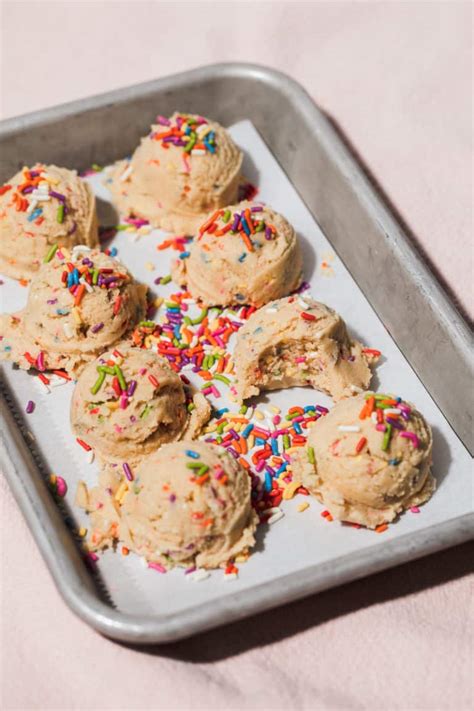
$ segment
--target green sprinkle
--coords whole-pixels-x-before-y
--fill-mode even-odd
[[[228,209],[227,209],[222,217],[222,221],[225,223],[228,223],[231,217],[231,211]]]
[[[171,275],[167,275],[160,278],[160,285],[165,285],[171,282]]]
[[[290,444],[290,440],[289,435],[285,434],[282,438],[283,442],[283,446],[284,450],[289,449],[291,445]]]
[[[239,411],[239,414],[241,414],[245,415],[248,410],[248,406],[244,405],[243,404]]]
[[[192,461],[194,462],[190,462],[186,463],[186,467],[189,469],[197,471],[197,476],[201,476],[208,472],[210,467],[209,466],[198,461]]]
[[[98,379],[90,390],[90,392],[94,395],[98,393],[98,392],[101,388],[104,382],[106,376],[105,372],[100,372]]]
[[[98,281],[99,271],[98,269],[94,269],[92,273],[92,281],[93,285],[97,285]]]
[[[201,313],[196,319],[192,319],[191,322],[192,325],[197,325],[201,324],[203,320],[204,320],[208,313],[208,308],[204,308],[201,312]]]
[[[63,223],[64,219],[64,204],[62,204],[58,207],[57,212],[57,222],[59,223]]]
[[[142,412],[139,417],[142,419],[146,417],[149,413],[151,409],[150,406],[147,405]]]
[[[185,316],[183,320],[184,320],[184,323],[188,326],[192,325],[193,323],[190,317],[186,316]]]
[[[286,421],[287,420],[291,420],[301,415],[301,413],[297,412],[293,412],[295,413],[290,413],[285,416]]]
[[[386,428],[387,428],[384,435],[382,445],[382,450],[385,451],[388,449],[390,441],[392,430],[392,425],[388,424],[387,423]]]
[[[310,446],[308,446],[307,449],[308,459],[310,463],[314,465],[315,463],[315,459],[314,448]]]
[[[103,169],[103,167],[96,163],[93,163],[91,167],[96,172],[101,172]]]
[[[192,412],[195,408],[196,407],[194,403],[192,402],[190,402],[187,406],[187,408],[188,412]]]
[[[225,423],[221,423],[221,424],[217,426],[216,432],[219,434],[222,434],[224,431]]]
[[[116,231],[123,231],[127,230],[130,226],[131,225],[125,224],[121,224],[115,227]]]
[[[47,253],[44,259],[44,263],[47,263],[51,261],[56,253],[58,249],[58,245],[56,244],[51,247]]]
[[[127,386],[123,373],[118,365],[115,365],[115,366],[114,370],[119,382],[120,386],[122,390],[126,390]]]
[[[97,372],[102,373],[110,375],[115,375],[115,369],[109,366],[97,366]]]
[[[221,374],[217,373],[213,375],[213,379],[216,380],[218,380],[224,383],[229,386],[231,381],[225,376]]]
[[[260,221],[256,226],[255,228],[255,232],[259,232],[263,231],[265,226],[264,221]]]
[[[154,321],[141,321],[138,325],[140,326],[138,327],[153,328],[154,328],[156,324],[155,323]]]

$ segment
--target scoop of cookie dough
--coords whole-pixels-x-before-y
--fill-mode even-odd
[[[93,247],[98,244],[98,227],[94,194],[88,184],[78,177],[77,172],[51,165],[45,166],[39,164],[30,169],[25,167],[0,188],[0,272],[17,279],[30,279],[39,268],[49,248],[55,244],[68,247],[83,244]]]
[[[172,232],[194,234],[208,212],[237,200],[242,160],[242,154],[226,130],[216,122],[196,115],[176,113],[169,119],[158,117],[159,123],[152,125],[150,133],[141,140],[130,161],[121,161],[115,166],[110,187],[113,197],[120,211],[128,215],[146,219],[153,225]]]
[[[148,562],[160,564],[167,569],[177,565],[217,568],[254,545],[257,517],[251,506],[251,480],[245,469],[222,448],[202,442],[182,441],[165,445],[144,460],[126,480],[122,466],[106,467],[101,474],[99,487],[90,490],[82,483],[78,490],[77,503],[89,512],[92,526],[91,544],[94,549],[104,548],[119,539],[130,550],[145,558]]]
[[[427,501],[435,490],[435,481],[431,473],[432,453],[432,435],[430,427],[414,406],[394,396],[381,394],[367,394],[341,401],[326,415],[319,418],[309,430],[306,452],[296,456],[292,472],[327,508],[334,517],[340,520],[360,524],[372,528],[392,520],[403,510]]]
[[[122,339],[129,330],[144,316],[146,307],[146,287],[136,283],[123,264],[99,251],[79,246],[74,248],[71,255],[64,247],[57,251],[50,261],[43,263],[31,282],[27,304],[24,310],[14,315],[3,315],[0,319],[0,358],[15,362],[25,369],[36,367],[40,370],[64,369],[70,372],[78,372],[86,362],[96,357],[98,353]]]
[[[372,374],[369,365],[377,359],[378,351],[366,349],[358,342],[350,339],[344,321],[335,311],[307,296],[296,295],[275,301],[253,313],[238,333],[234,355],[237,397],[241,401],[258,394],[260,391],[306,385],[322,391],[337,399],[348,396],[368,387]]]
[[[134,463],[159,448],[162,444],[185,437],[193,439],[210,417],[210,406],[203,395],[184,385],[181,379],[169,366],[167,361],[150,351],[134,348],[122,343],[115,348],[103,354],[85,367],[78,379],[71,402],[71,423],[74,433],[86,441],[104,460],[119,460]]]
[[[208,306],[253,305],[258,306],[290,293],[302,283],[302,257],[295,230],[284,217],[269,207],[246,201],[217,211],[209,215],[201,226],[198,235],[190,245],[188,259],[178,259],[173,263],[171,272],[175,283],[186,286],[192,296]]]

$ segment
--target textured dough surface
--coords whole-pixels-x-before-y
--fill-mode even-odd
[[[336,399],[349,396],[368,387],[372,374],[369,365],[377,359],[358,342],[349,338],[344,320],[333,310],[307,296],[295,295],[272,302],[254,312],[238,332],[234,356],[237,394],[240,401],[267,390],[307,385],[324,392]]]
[[[172,232],[194,234],[208,212],[237,200],[241,166],[243,156],[226,130],[216,122],[194,115],[175,113],[169,120],[171,126],[153,124],[149,134],[141,140],[130,161],[121,161],[115,167],[109,187],[117,206],[123,213],[148,220],[152,225]],[[173,144],[171,135],[168,142],[156,138],[168,134],[172,128],[176,129],[179,116],[205,122],[197,131],[213,131],[215,135],[214,153],[206,149],[194,149],[189,152],[184,151],[185,146]],[[184,139],[176,135],[177,142]]]
[[[82,244],[92,247],[98,246],[98,228],[95,197],[89,185],[79,177],[75,171],[51,165],[46,166],[36,165],[31,169],[23,168],[4,185],[0,197],[0,272],[17,279],[30,279],[39,268],[49,248],[55,244],[71,248],[75,245]]]
[[[150,351],[134,348],[121,342],[113,351],[108,351],[86,366],[80,375],[74,391],[71,403],[71,425],[75,435],[85,440],[105,460],[118,460],[135,463],[151,453],[165,443],[179,439],[185,434],[190,440],[197,435],[210,416],[210,405],[202,394],[184,385],[180,378],[169,366],[166,360]],[[127,387],[122,389],[116,373],[117,366]],[[188,405],[193,405],[192,410],[188,411]],[[95,387],[102,381],[100,387]]]
[[[25,309],[13,315],[3,315],[0,319],[0,334],[2,338],[0,349],[0,358],[18,363],[21,368],[29,369],[32,365],[25,352],[35,360],[42,354],[45,370],[63,368],[70,372],[77,372],[90,360],[103,350],[122,339],[133,326],[144,316],[146,307],[146,287],[136,283],[123,264],[99,251],[76,247],[72,255],[64,249],[56,254],[50,262],[42,264],[32,280]],[[63,281],[63,275],[73,273],[79,280],[74,295]],[[77,287],[82,288],[82,298],[78,300]],[[94,272],[99,283],[93,284]],[[92,281],[86,288],[86,279]]]
[[[403,510],[424,502],[431,496],[435,488],[435,481],[431,473],[432,453],[432,435],[430,427],[414,406],[403,401],[395,402],[392,397],[360,395],[340,402],[326,415],[320,417],[310,429],[307,444],[314,452],[314,465],[308,461],[309,452],[296,456],[292,466],[295,474],[337,519],[363,525],[372,528],[391,521]],[[393,421],[397,426],[392,424],[389,444],[384,448],[385,432],[381,430]],[[377,427],[377,412],[384,413],[384,422]],[[347,426],[358,431],[346,431]],[[400,414],[391,411],[398,409]],[[373,404],[379,405],[372,409]]]
[[[254,545],[257,517],[251,506],[251,480],[245,469],[222,448],[202,442],[184,441],[165,445],[144,460],[133,474],[134,481],[125,481],[121,467],[108,466],[103,469],[98,487],[89,491],[83,482],[78,488],[77,503],[89,512],[92,528],[90,543],[92,548],[98,549],[112,545],[119,539],[130,550],[145,558],[149,562],[159,563],[167,568],[180,565],[217,568]]]
[[[290,293],[300,286],[302,279],[302,255],[295,230],[285,218],[270,207],[245,201],[236,205],[230,205],[217,213],[217,217],[213,220],[214,213],[209,214],[201,226],[199,234],[188,247],[189,255],[187,259],[178,259],[173,263],[171,271],[174,281],[180,285],[185,285],[193,296],[207,306],[253,305],[258,306]],[[255,227],[249,238],[241,231],[230,229],[235,223],[236,215],[249,215]]]

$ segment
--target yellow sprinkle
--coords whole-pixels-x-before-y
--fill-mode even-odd
[[[158,297],[154,300],[154,304],[155,308],[159,308],[162,304],[164,300],[163,297]]]
[[[63,246],[61,246],[60,249],[61,252],[64,256],[66,260],[70,260],[71,256],[70,250]]]
[[[150,348],[152,344],[150,336],[146,336],[144,340],[144,344],[148,349]]]
[[[109,401],[111,402],[107,402],[106,405],[107,406],[109,410],[117,410],[119,407],[119,402],[117,401]]]
[[[150,233],[151,231],[151,227],[147,225],[144,225],[137,230],[137,233],[140,235],[146,235]]]
[[[129,227],[127,227],[124,231],[129,233],[132,232],[136,232],[135,227],[131,226]]]
[[[82,320],[81,315],[78,308],[77,307],[73,307],[72,311],[74,319],[78,325],[82,323]]]
[[[249,556],[249,553],[244,553],[237,555],[234,559],[236,563],[244,563],[248,560]]]
[[[283,494],[283,499],[288,500],[293,498],[297,489],[301,486],[301,482],[297,481],[291,481],[285,488]]]
[[[153,263],[149,262],[146,262],[145,264],[145,268],[149,271],[154,271],[155,267]]]
[[[56,480],[57,478],[55,474],[51,474],[49,478],[49,480],[52,485],[56,484]]]
[[[120,503],[122,503],[124,497],[128,490],[128,486],[126,482],[124,481],[123,481],[118,488],[114,498]]]
[[[87,534],[87,529],[83,527],[81,527],[78,531],[78,535],[81,537],[85,537]]]
[[[247,445],[249,450],[251,450],[255,445],[255,436],[251,434],[250,434],[247,440]]]
[[[307,445],[297,445],[299,444],[294,445],[286,450],[286,454],[292,454],[298,452],[301,447]]]
[[[281,409],[278,407],[276,406],[270,405],[269,404],[268,409],[275,414],[279,414],[281,413]]]
[[[234,371],[234,364],[232,359],[229,359],[229,360],[224,370],[224,373],[233,373]]]
[[[233,424],[231,423],[229,423],[225,425],[223,429],[224,432],[228,432],[229,430],[233,428]]]
[[[305,502],[300,503],[297,507],[298,512],[302,512],[309,508],[309,503],[305,501]]]
[[[254,414],[256,418],[260,420],[264,420],[265,418],[262,412],[258,410],[255,410]]]

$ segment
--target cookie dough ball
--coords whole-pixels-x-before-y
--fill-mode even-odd
[[[309,431],[306,454],[299,456],[293,464],[294,475],[319,499],[335,518],[373,528],[381,524],[391,521],[403,510],[427,501],[435,490],[435,481],[431,473],[432,453],[432,435],[430,427],[414,406],[394,396],[381,394],[367,394],[348,399],[339,403],[326,415],[317,420]]]
[[[133,463],[152,453],[163,444],[186,436],[193,439],[210,417],[210,406],[203,395],[184,385],[181,379],[169,366],[167,361],[152,352],[131,347],[126,344],[119,344],[114,350],[106,352],[85,367],[79,378],[74,391],[71,404],[71,425],[75,434],[86,441],[104,460],[119,460]]]
[[[123,264],[99,251],[76,246],[71,256],[64,248],[57,251],[50,261],[43,263],[32,280],[26,308],[14,316],[3,316],[0,320],[0,333],[3,337],[0,357],[16,362],[23,368],[28,369],[36,364],[41,371],[62,368],[74,373],[100,352],[121,340],[130,329],[144,316],[146,307],[146,287],[136,283]]]
[[[198,236],[189,247],[189,258],[176,260],[172,267],[172,275],[175,282],[186,287],[194,297],[207,306],[255,305],[260,306],[272,300],[288,294],[298,288],[302,280],[302,256],[295,230],[284,217],[269,207],[246,201],[211,213],[202,225]]]
[[[176,113],[169,119],[158,117],[159,123],[152,125],[150,134],[142,139],[131,160],[118,163],[113,173],[110,187],[115,201],[121,212],[132,216],[146,219],[153,225],[172,232],[194,234],[208,212],[237,200],[241,166],[243,156],[226,130],[217,123],[196,115]]]
[[[333,310],[309,297],[296,295],[273,302],[253,313],[238,333],[234,355],[237,394],[240,402],[263,391],[298,386],[309,386],[322,391],[336,399],[349,396],[368,387],[372,374],[369,365],[377,360],[379,352],[365,348],[358,342],[350,339],[343,319]]]
[[[100,549],[119,539],[130,550],[145,558],[149,562],[160,564],[167,568],[177,565],[217,568],[254,545],[257,517],[251,506],[251,480],[245,469],[222,448],[202,442],[182,441],[165,445],[144,460],[132,475],[133,480],[124,479],[122,467],[107,467],[101,476],[100,486],[89,492],[83,483],[79,488],[77,502],[90,512],[92,526],[91,545]]]
[[[88,184],[78,177],[77,172],[51,165],[47,166],[35,165],[32,169],[24,168],[19,172],[0,189],[0,272],[16,279],[30,279],[39,268],[50,247],[55,244],[68,247],[81,244],[93,247],[98,245],[98,227],[94,194]]]

